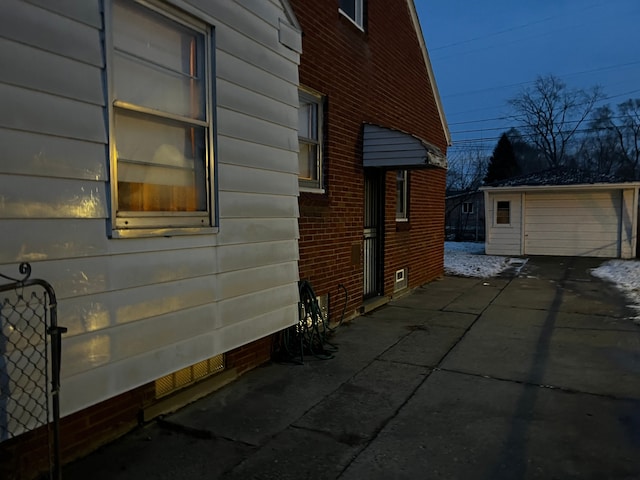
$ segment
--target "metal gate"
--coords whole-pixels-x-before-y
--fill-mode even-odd
[[[60,479],[59,402],[61,347],[61,336],[67,329],[57,325],[56,293],[48,282],[38,279],[30,279],[31,267],[27,262],[19,265],[20,279],[1,274],[2,278],[11,282],[0,286],[0,443],[40,427],[47,429],[49,478]]]
[[[382,266],[381,229],[381,212],[382,208],[381,195],[381,184],[380,175],[376,172],[369,172],[365,174],[364,189],[364,249],[364,298],[366,299],[380,295],[381,291]]]

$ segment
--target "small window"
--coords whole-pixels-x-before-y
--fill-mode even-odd
[[[464,202],[462,206],[462,210],[464,214],[473,214],[474,212],[473,203],[471,202]]]
[[[408,221],[408,170],[398,170],[396,177],[396,189],[397,193],[396,210],[396,221]]]
[[[339,11],[351,20],[355,25],[364,30],[364,0],[340,0],[340,7]]]
[[[210,63],[211,31],[209,26],[180,12],[151,3],[142,5],[135,2],[118,0],[112,6],[112,52],[110,64],[112,115],[112,171],[113,225],[115,230],[197,227],[212,226],[212,121]]]
[[[510,224],[510,201],[498,201],[496,209],[496,224],[501,225],[506,225]]]
[[[322,101],[322,97],[305,92],[300,91],[299,96],[299,108],[298,112],[299,126],[299,180],[300,186],[315,189],[322,189]]]

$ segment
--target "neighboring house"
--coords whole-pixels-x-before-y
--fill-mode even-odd
[[[574,170],[560,169],[514,178],[492,186],[484,186],[487,229],[485,253],[501,255],[546,255],[630,258],[635,257],[638,231],[638,194],[640,182],[625,182],[617,178]]]
[[[271,334],[298,322],[298,68],[301,40],[298,23],[286,0],[144,0],[29,0],[0,1],[0,228],[0,272],[17,275],[17,263],[31,261],[33,277],[47,279],[57,291],[59,323],[68,328],[62,347],[62,443],[66,460],[130,429],[141,418],[162,412],[158,398],[224,367],[223,382],[270,358]],[[0,443],[0,477],[37,467],[43,449],[33,431]]]
[[[485,237],[485,223],[484,192],[477,190],[463,192],[451,192],[446,197],[445,234],[447,240],[460,241],[484,241]]]
[[[303,51],[300,68],[300,277],[309,281],[328,308],[331,320],[338,320],[344,308],[347,318],[386,302],[394,294],[419,286],[443,274],[444,206],[446,167],[445,154],[450,138],[413,0],[368,1],[364,0],[290,0],[303,32]],[[348,303],[345,307],[341,285],[348,291]]]

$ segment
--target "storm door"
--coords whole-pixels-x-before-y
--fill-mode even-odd
[[[364,299],[371,298],[382,294],[383,263],[383,250],[382,246],[383,230],[382,214],[383,210],[382,193],[382,176],[377,169],[365,172],[364,194]]]

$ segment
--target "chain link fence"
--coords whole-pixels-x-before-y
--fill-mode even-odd
[[[0,442],[11,439],[27,432],[43,427],[47,429],[48,435],[50,478],[60,478],[59,437],[59,401],[61,334],[67,330],[57,326],[56,303],[55,291],[45,280],[29,279],[31,271],[29,264],[24,263],[18,268],[23,278],[14,278],[0,273],[2,278],[11,282],[0,286]]]

